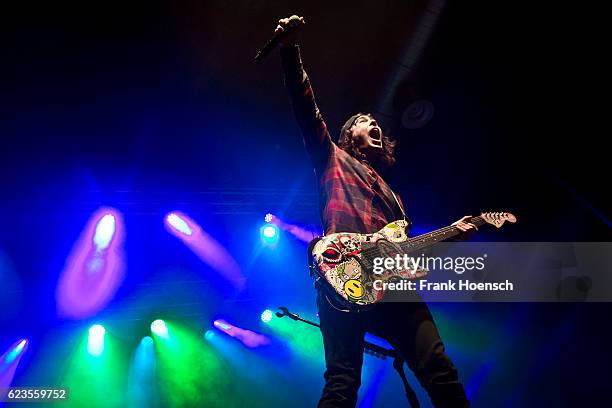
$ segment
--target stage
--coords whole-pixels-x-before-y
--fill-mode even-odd
[[[323,233],[321,190],[289,103],[277,49],[258,63],[252,57],[271,37],[279,19],[297,13],[307,20],[300,39],[301,52],[318,104],[333,140],[346,119],[356,112],[373,112],[385,133],[397,140],[396,163],[383,176],[400,198],[412,223],[411,236],[426,234],[469,214],[476,216],[489,210],[515,213],[519,222],[499,228],[482,228],[471,238],[475,242],[610,242],[607,153],[595,123],[598,105],[582,92],[600,85],[579,45],[582,35],[596,41],[600,36],[567,30],[584,11],[558,7],[559,19],[533,5],[423,1],[350,2],[191,1],[130,4],[59,3],[16,7],[3,15],[0,120],[0,390],[12,387],[14,398],[5,406],[121,407],[315,407],[324,386],[325,352],[319,328],[283,315],[282,307],[318,324],[317,295],[306,259],[308,242]],[[567,407],[600,406],[610,376],[607,325],[612,308],[607,300],[594,302],[578,283],[583,298],[550,302],[430,302],[429,309],[473,407]],[[367,333],[358,407],[408,406],[403,384],[393,365],[396,355],[388,341]],[[427,393],[407,364],[404,369],[421,407],[433,406]],[[575,265],[546,265],[541,272]],[[608,279],[591,283],[609,288]]]

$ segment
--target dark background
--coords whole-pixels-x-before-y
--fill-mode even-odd
[[[426,1],[303,2],[242,0],[236,1],[125,2],[29,4],[1,13],[0,55],[0,248],[5,258],[5,295],[2,301],[2,345],[23,332],[39,338],[55,323],[53,289],[65,258],[90,213],[103,204],[122,210],[132,237],[126,245],[133,266],[116,298],[121,299],[189,252],[164,232],[160,220],[167,211],[180,208],[195,216],[242,261],[251,255],[250,239],[267,211],[304,225],[319,224],[314,178],[289,106],[276,52],[257,65],[251,59],[272,33],[278,19],[294,13],[305,16],[307,24],[301,36],[302,53],[320,107],[331,131],[336,134],[344,120],[356,111],[372,111],[398,63],[403,46],[412,39],[411,23]],[[538,241],[608,241],[610,236],[608,132],[599,60],[602,52],[597,10],[573,3],[534,5],[530,2],[451,1],[445,7],[414,76],[393,97],[396,116],[384,122],[398,142],[398,163],[386,177],[402,197],[418,232],[442,226],[462,216],[489,209],[515,212],[520,222],[499,232],[485,231],[475,239]],[[552,400],[555,406],[580,406],[604,389],[603,378],[610,378],[603,338],[610,305],[561,304],[557,305],[522,305],[521,332],[533,334],[531,360],[516,366],[517,397],[506,406],[532,406]],[[430,123],[416,130],[403,129],[397,117],[414,96],[432,101],[436,111]],[[262,303],[266,295],[282,303],[287,280],[270,282],[256,271],[251,273],[252,286],[245,299]],[[509,305],[458,305],[458,310],[477,320],[513,314]],[[210,301],[235,311],[222,294],[226,288],[219,282]],[[298,297],[313,308],[310,287],[299,291]],[[506,351],[521,358],[520,345]],[[300,258],[301,248],[288,250]],[[195,259],[184,261],[197,270]],[[564,336],[549,337],[560,330]]]

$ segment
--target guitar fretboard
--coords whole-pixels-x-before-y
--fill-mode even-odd
[[[453,225],[444,227],[434,231],[411,238],[404,242],[399,244],[404,251],[414,251],[428,246],[434,243],[448,239],[463,233],[460,229]],[[478,227],[483,225],[486,221],[480,216],[473,217],[468,221]]]

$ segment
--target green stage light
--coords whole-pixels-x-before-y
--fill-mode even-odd
[[[87,349],[88,353],[93,356],[99,356],[103,353],[104,349],[105,328],[102,325],[96,324],[90,327],[88,336]]]
[[[273,314],[271,310],[267,309],[263,311],[261,315],[261,321],[265,323],[269,323],[272,319],[273,318]]]
[[[158,320],[153,321],[151,325],[151,329],[152,333],[160,337],[164,338],[168,338],[169,336],[168,329],[164,321],[160,319],[156,319]]]

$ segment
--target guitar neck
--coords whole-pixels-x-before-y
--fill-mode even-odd
[[[431,232],[414,237],[400,244],[401,248],[406,251],[411,251],[426,247],[438,242],[446,240],[461,234],[461,230],[455,226],[450,225]],[[475,217],[467,221],[479,227],[485,224],[485,220],[480,216]]]

